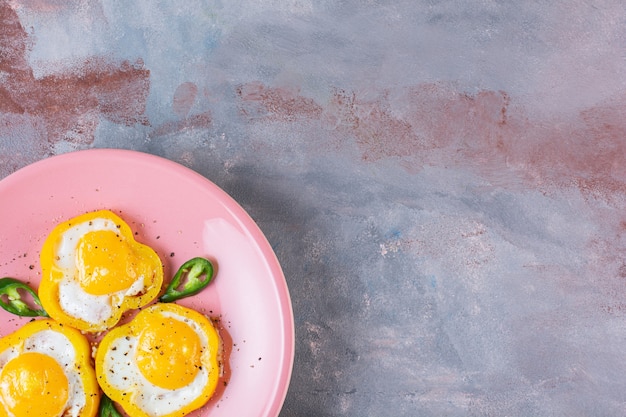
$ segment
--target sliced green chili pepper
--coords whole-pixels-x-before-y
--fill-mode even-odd
[[[122,414],[118,412],[115,406],[113,401],[106,395],[102,394],[100,401],[99,408],[99,417],[122,417]]]
[[[186,261],[179,269],[174,276],[163,295],[158,299],[162,302],[172,302],[196,294],[206,287],[212,281],[214,269],[212,264],[208,259],[197,257]]]
[[[0,279],[0,307],[11,313],[19,316],[34,317],[40,316],[45,317],[49,317],[45,310],[43,308],[37,309],[33,308],[26,303],[22,298],[21,290],[25,291],[31,295],[35,304],[42,308],[41,302],[35,291],[26,284],[16,279],[8,277]]]

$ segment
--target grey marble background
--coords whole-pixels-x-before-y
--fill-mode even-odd
[[[620,0],[533,2],[434,0],[400,1],[142,1],[31,0],[0,2],[0,179],[33,162],[53,155],[89,148],[126,148],[163,156],[200,172],[235,198],[261,226],[282,264],[291,291],[296,327],[296,354],[291,385],[280,417],[370,416],[626,416],[626,72],[626,7]]]

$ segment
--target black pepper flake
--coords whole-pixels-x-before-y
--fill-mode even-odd
[[[175,255],[174,251],[173,253],[172,251],[170,254],[170,257],[174,257]]]

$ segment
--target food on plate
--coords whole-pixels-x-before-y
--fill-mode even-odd
[[[130,322],[115,327],[104,336],[97,350],[95,361],[96,375],[104,394],[119,404],[131,417],[181,417],[203,406],[214,394],[221,372],[221,341],[218,333],[210,320],[200,313],[177,304],[169,303],[158,303],[142,310]]]
[[[158,300],[163,282],[163,264],[153,249],[135,240],[131,228],[119,217],[107,209],[76,216],[56,226],[45,240],[40,255],[42,276],[37,292],[25,282],[10,277],[0,278],[0,307],[19,316],[45,318],[30,321],[13,334],[0,339],[0,417],[47,416],[71,417],[120,416],[113,403],[119,404],[130,417],[180,417],[200,408],[213,396],[222,373],[222,341],[212,321],[201,313],[173,302],[199,293],[213,280],[215,270],[210,260],[198,257],[190,259],[180,267]],[[131,320],[119,323],[124,312],[140,309]]]
[[[203,290],[212,280],[214,271],[213,264],[207,259],[199,257],[195,257],[183,263],[174,276],[163,294],[158,300],[162,302],[173,302],[196,294]]]
[[[42,319],[27,323],[15,332],[0,339],[0,416],[22,417],[27,416],[52,417],[91,417],[97,414],[100,394],[94,370],[91,364],[91,348],[86,338],[78,331],[49,319]]]
[[[11,277],[5,277],[0,279],[0,307],[13,314],[24,317],[48,317],[48,315],[41,305],[41,302],[37,294],[29,285]],[[22,299],[22,295],[31,296],[36,307],[31,307],[27,302]]]
[[[124,312],[145,306],[158,296],[163,282],[163,266],[156,252],[148,246],[136,241],[128,224],[110,210],[100,210],[78,216],[62,223],[55,227],[44,242],[40,256],[42,277],[38,292],[45,311],[57,321],[87,332],[99,332],[113,327],[120,319]]]

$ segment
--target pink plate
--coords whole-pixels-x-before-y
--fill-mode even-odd
[[[77,215],[98,209],[109,209],[120,215],[137,234],[137,240],[154,248],[164,263],[166,278],[171,276],[185,260],[198,256],[204,256],[215,261],[217,271],[214,281],[202,293],[179,302],[220,320],[227,362],[224,381],[210,402],[191,416],[248,416],[271,417],[278,416],[287,392],[294,358],[294,324],[290,298],[284,275],[273,251],[260,229],[243,209],[221,189],[194,171],[168,160],[147,154],[126,150],[94,149],[54,156],[21,169],[0,182],[0,277],[9,276],[29,282],[35,289],[40,281],[39,250],[46,236],[56,224]],[[28,319],[17,318],[0,309],[0,337],[12,332]]]

